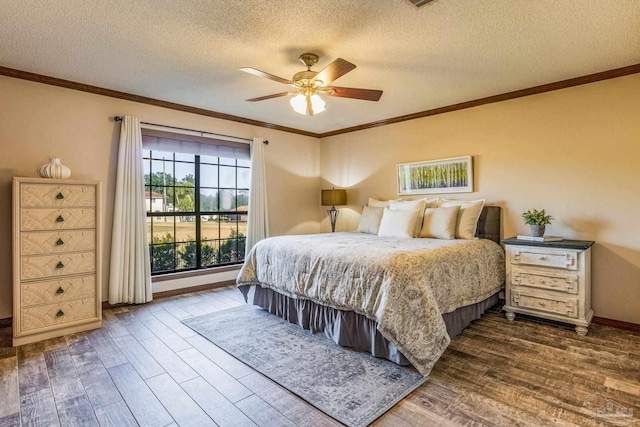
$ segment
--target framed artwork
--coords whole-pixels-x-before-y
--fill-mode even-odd
[[[456,193],[473,192],[473,181],[472,156],[459,157],[427,161],[398,164],[397,169],[398,191],[398,195],[430,194],[439,193]]]

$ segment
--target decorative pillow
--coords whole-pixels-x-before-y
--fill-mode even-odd
[[[399,210],[403,211],[412,210],[419,210],[419,217],[416,223],[415,228],[413,235],[414,237],[418,237],[420,234],[424,212],[426,207],[432,207],[436,203],[438,199],[427,200],[426,198],[417,199],[415,200],[403,201],[389,200],[389,209],[395,211]]]
[[[455,237],[459,239],[475,239],[475,235],[477,226],[478,219],[481,213],[485,203],[485,199],[483,199],[472,201],[461,201],[442,199],[439,202],[438,207],[445,207],[460,206],[457,218]]]
[[[379,236],[390,237],[395,237],[412,238],[414,235],[415,225],[419,217],[419,211],[415,210],[391,210],[388,208],[384,208],[383,214],[378,233]]]
[[[420,237],[426,238],[449,239],[447,240],[455,239],[455,233],[458,213],[461,206],[450,206],[452,207],[432,208],[427,208],[424,213],[423,223],[422,228],[420,233]]]
[[[378,234],[378,232],[382,218],[384,209],[383,207],[377,207],[363,206],[363,209],[358,226],[357,231],[358,232],[373,234]]]
[[[368,202],[368,206],[373,207],[380,207],[384,208],[389,207],[390,200],[383,201],[374,199],[373,198],[369,198]],[[398,200],[400,199],[395,199]]]

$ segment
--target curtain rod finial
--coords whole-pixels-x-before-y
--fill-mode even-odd
[[[123,118],[119,116],[115,116],[114,119],[115,122],[119,122],[123,120]]]
[[[263,142],[266,146],[267,144],[268,146],[269,142],[268,140],[264,140]]]

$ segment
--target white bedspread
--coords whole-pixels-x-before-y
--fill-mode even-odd
[[[252,284],[270,288],[290,297],[305,299],[338,309],[354,311],[376,321],[380,332],[401,351],[420,373],[427,375],[450,342],[442,317],[443,313],[484,300],[499,290],[505,279],[504,254],[499,245],[488,240],[397,239],[359,233],[327,233],[315,235],[302,235],[274,237],[258,242],[247,256],[237,280],[238,285]]]

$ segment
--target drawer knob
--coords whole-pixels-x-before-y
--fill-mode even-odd
[[[540,279],[539,282],[539,283],[544,285],[545,283],[546,285],[546,281],[544,279]]]
[[[59,192],[56,197],[56,199],[60,200],[63,199],[64,199],[64,195],[60,192]]]
[[[60,246],[64,244],[64,241],[60,238],[56,241],[56,245]]]
[[[541,301],[539,301],[539,305],[543,307],[546,306],[546,303]]]
[[[61,317],[65,314],[64,313],[61,309],[56,313],[56,317]]]
[[[64,293],[64,289],[61,287],[60,287],[56,290],[56,294],[62,294]]]
[[[64,222],[64,217],[63,219],[62,215],[60,215],[56,218],[56,222]]]
[[[547,257],[541,255],[539,258],[539,260],[543,261],[547,259]]]
[[[60,269],[64,268],[64,264],[60,261],[59,261],[56,266],[56,268]]]

